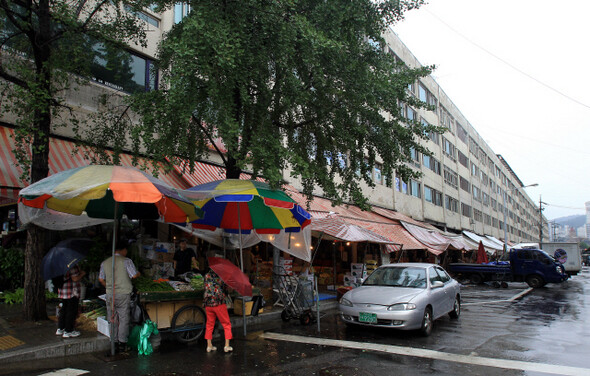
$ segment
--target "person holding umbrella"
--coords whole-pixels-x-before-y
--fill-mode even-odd
[[[127,352],[127,341],[129,333],[130,312],[131,304],[131,294],[133,290],[132,279],[139,277],[140,273],[136,269],[132,260],[126,257],[127,253],[127,245],[125,241],[119,241],[116,245],[114,259],[114,276],[112,266],[114,257],[110,257],[101,263],[99,275],[99,282],[106,287],[107,315],[110,323],[114,321],[112,336],[117,343],[117,348],[118,352]],[[113,283],[114,285],[114,297],[113,294]]]
[[[205,338],[207,341],[207,352],[216,351],[216,347],[212,345],[213,332],[216,320],[218,318],[224,329],[225,341],[224,352],[230,352],[234,350],[230,345],[230,341],[233,337],[232,335],[231,324],[226,303],[227,292],[227,287],[220,278],[211,268],[205,276],[204,283],[205,287],[203,305],[206,311],[206,327]]]
[[[45,280],[51,280],[57,289],[58,296],[61,300],[62,306],[58,316],[58,327],[56,334],[65,338],[78,337],[80,333],[74,330],[75,322],[78,310],[79,299],[81,296],[81,285],[80,281],[84,277],[85,273],[80,270],[77,263],[84,259],[88,251],[93,246],[93,240],[82,238],[71,238],[61,241],[49,250],[42,260],[42,273]]]
[[[58,298],[61,299],[62,307],[59,312],[58,323],[58,328],[55,335],[60,335],[64,338],[71,338],[78,337],[81,332],[74,330],[75,323],[78,311],[79,299],[81,295],[81,284],[80,282],[86,273],[79,268],[78,265],[73,265],[66,273],[63,279],[63,285],[58,288]]]

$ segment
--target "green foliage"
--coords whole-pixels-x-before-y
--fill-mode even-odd
[[[18,248],[6,248],[0,247],[0,274],[3,279],[1,288],[5,288],[10,290],[18,288],[23,286],[24,274],[24,253],[22,249]]]
[[[133,12],[155,2],[145,0],[88,2],[80,1],[58,0],[49,2],[0,2],[0,43],[3,53],[0,63],[0,116],[14,118],[16,127],[16,148],[14,152],[23,170],[22,181],[37,180],[37,176],[28,177],[39,170],[39,175],[46,176],[46,160],[38,159],[40,165],[32,166],[33,161],[38,161],[31,155],[47,155],[49,148],[49,134],[59,127],[67,126],[77,130],[86,119],[78,117],[65,96],[72,98],[71,92],[91,83],[93,62],[104,59],[108,69],[130,57],[123,52],[118,53],[127,42],[146,46],[144,23]],[[128,70],[115,72],[122,80],[132,73]],[[125,11],[124,5],[128,7],[130,11]]]
[[[225,150],[218,149],[230,177],[238,177],[240,170],[251,167],[254,173],[265,177],[274,188],[281,183],[284,171],[301,180],[306,194],[310,195],[314,189],[321,188],[326,196],[338,202],[345,200],[362,205],[367,201],[361,190],[361,182],[374,186],[371,176],[376,160],[383,161],[383,176],[392,177],[393,171],[405,178],[418,174],[407,166],[412,148],[430,154],[419,142],[429,130],[441,132],[441,128],[426,126],[405,117],[400,110],[400,101],[416,108],[426,106],[405,91],[408,85],[432,72],[430,67],[414,69],[405,66],[380,47],[385,43],[382,35],[390,24],[401,19],[405,11],[419,6],[423,1],[317,0],[272,1],[264,2],[251,0],[222,2],[210,0],[191,3],[191,13],[168,33],[159,50],[162,89],[133,97],[130,105],[142,116],[142,123],[127,129],[126,136],[136,140],[154,159],[161,160],[177,156],[193,161],[205,157],[216,140],[222,140]]]
[[[0,299],[1,299],[7,304],[22,304],[24,295],[24,288],[19,288],[12,292],[5,292],[1,294],[0,295]]]
[[[10,292],[4,292],[0,293],[0,300],[4,301],[4,303],[9,304],[22,304],[24,296],[24,288],[19,288],[14,291]],[[47,300],[53,300],[58,298],[57,294],[47,290],[45,292],[45,296]]]
[[[97,272],[100,270],[100,265],[106,258],[110,256],[109,248],[107,242],[105,238],[101,236],[97,236],[92,239],[94,243],[84,259],[79,264],[80,268],[88,273]]]
[[[148,277],[140,276],[132,280],[133,285],[139,292],[162,291],[174,291],[174,289],[171,285],[166,282],[157,282]]]
[[[48,290],[45,291],[45,296],[46,300],[57,300],[58,298],[58,294]]]

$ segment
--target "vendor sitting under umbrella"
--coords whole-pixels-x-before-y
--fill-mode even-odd
[[[187,239],[181,239],[179,243],[179,247],[176,251],[174,255],[173,263],[175,271],[176,276],[183,274],[192,270],[193,269],[199,269],[197,258],[195,251],[191,248],[187,248]]]

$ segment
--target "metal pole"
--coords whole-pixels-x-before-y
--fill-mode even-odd
[[[317,275],[314,274],[315,295],[316,301],[316,307],[317,321],[317,325],[318,335],[320,332],[320,310],[319,297],[318,282]]]
[[[503,218],[504,216],[504,245],[503,254],[507,253],[508,248],[507,237],[507,211],[506,196],[507,192],[506,190],[502,196],[503,197],[504,213]]]
[[[543,219],[542,210],[543,212],[541,196],[540,194],[539,203],[539,212],[540,216],[539,223],[539,246],[541,246],[543,242]]]
[[[238,201],[237,205],[238,205],[237,209],[238,217],[239,240],[240,254],[240,261],[241,271],[244,272],[243,254],[242,243],[241,223],[240,208],[240,204]],[[242,300],[243,322],[243,330],[244,338],[247,334],[247,329],[246,310],[247,304],[244,296],[242,296]]]
[[[117,221],[118,202],[115,201],[114,212],[113,232],[112,247],[112,257],[111,255],[112,263],[112,277],[111,306],[111,317],[109,317],[110,325],[110,338],[111,352],[111,356],[114,356],[115,354],[114,322],[115,310],[114,312],[115,288],[115,255],[116,243],[118,220]]]

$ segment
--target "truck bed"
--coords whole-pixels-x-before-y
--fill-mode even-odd
[[[450,263],[449,266],[449,271],[455,273],[480,273],[484,274],[491,273],[510,273],[511,269],[509,263],[503,264],[486,264],[464,263]]]

